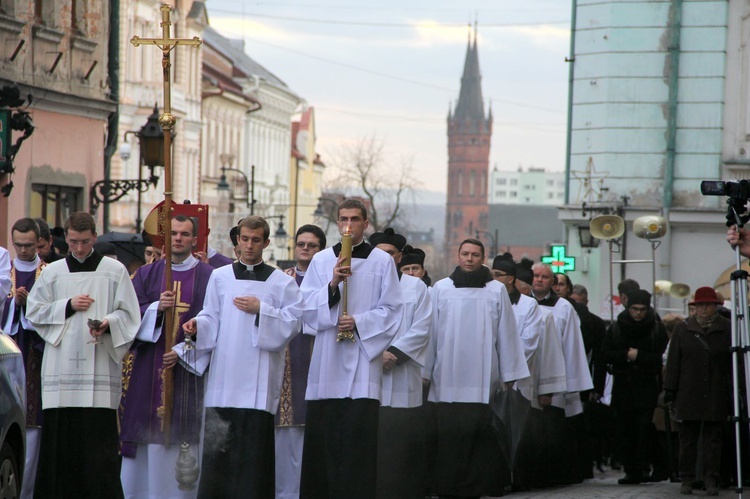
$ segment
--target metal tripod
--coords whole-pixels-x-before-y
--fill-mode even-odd
[[[735,491],[741,498],[743,494],[742,461],[741,456],[741,427],[743,422],[742,403],[740,396],[739,372],[740,366],[739,360],[740,356],[744,356],[745,396],[745,401],[749,401],[750,377],[750,339],[748,335],[750,320],[748,313],[748,272],[741,269],[740,245],[736,245],[735,250],[735,257],[736,269],[731,275],[730,287],[732,296],[731,352],[732,356],[733,415],[732,420],[735,430],[735,440],[737,471],[737,483]],[[747,214],[739,215],[735,207],[729,199],[728,225],[735,225],[738,232],[750,216]]]

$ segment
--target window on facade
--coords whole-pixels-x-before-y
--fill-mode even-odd
[[[554,184],[554,180],[550,179],[546,180],[546,185],[549,186],[553,186]]]
[[[49,223],[51,227],[58,226],[62,226],[67,217],[74,212],[82,209],[83,195],[82,189],[77,187],[63,186],[44,184],[32,184],[32,191],[30,203],[30,217],[34,218],[39,217],[43,218]]]
[[[510,193],[510,197],[512,198],[516,198],[518,197],[518,193],[515,191],[511,191]]]
[[[34,7],[35,21],[37,24],[54,25],[53,21],[54,11],[54,0],[34,0]]]
[[[553,193],[547,193],[547,199],[553,199],[554,197]]]
[[[516,179],[510,179],[510,184],[511,186],[515,186],[518,185],[518,180]]]
[[[503,198],[507,197],[507,192],[505,191],[497,191],[496,195],[499,197]]]
[[[559,199],[563,198],[563,194],[562,192],[558,192],[557,194],[557,198],[561,198]]]
[[[15,0],[0,0],[0,14],[10,17],[13,17],[15,14],[15,8],[14,6]]]
[[[458,171],[457,189],[456,196],[460,197],[463,193],[463,175],[462,171]]]
[[[86,34],[86,29],[85,23],[86,5],[85,0],[72,0],[71,11],[71,26],[74,32],[80,34]]]
[[[471,171],[469,177],[469,194],[470,198],[475,196],[475,192],[476,176],[474,171]]]
[[[507,179],[503,178],[499,178],[501,179],[497,179],[497,184],[500,185],[507,185]]]

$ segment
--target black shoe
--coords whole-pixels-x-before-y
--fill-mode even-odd
[[[643,477],[627,474],[624,477],[618,480],[618,484],[623,485],[634,485],[642,483],[644,480],[641,478]]]

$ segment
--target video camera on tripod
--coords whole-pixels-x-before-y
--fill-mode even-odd
[[[745,404],[750,398],[750,350],[747,279],[749,273],[741,269],[740,245],[736,245],[735,250],[736,270],[731,273],[730,279],[732,299],[732,307],[731,311],[732,321],[731,327],[732,335],[731,344],[732,360],[733,402],[734,408],[732,420],[735,426],[735,444],[737,468],[737,483],[735,491],[741,498],[743,493],[741,438],[741,423],[747,424],[747,414],[743,415],[740,394],[739,371],[740,367],[739,360],[740,356],[744,355],[745,397]],[[727,196],[728,211],[726,217],[726,225],[730,227],[735,226],[738,233],[750,217],[747,206],[750,199],[750,180],[742,180],[736,181],[701,181],[701,191],[702,195],[721,196]]]
[[[750,218],[750,214],[746,206],[750,198],[750,180],[743,179],[736,181],[712,181],[706,180],[702,181],[700,187],[702,195],[709,196],[727,196],[728,212],[726,216],[727,220],[726,225],[730,227],[736,224],[738,229],[742,227]]]

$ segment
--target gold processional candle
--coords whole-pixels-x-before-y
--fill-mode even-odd
[[[341,263],[341,266],[351,266],[352,244],[352,236],[350,226],[347,224],[344,228],[341,239],[341,250],[340,255],[344,257]],[[343,282],[342,299],[342,316],[347,316],[348,308],[348,285],[346,277]],[[354,341],[354,335],[353,331],[339,331],[337,335],[337,342],[348,340],[349,341]]]

